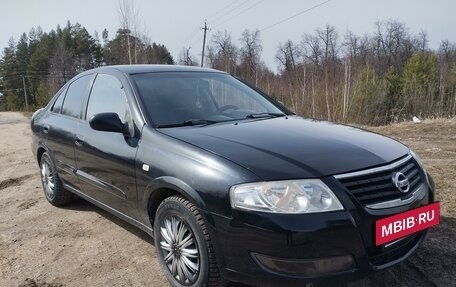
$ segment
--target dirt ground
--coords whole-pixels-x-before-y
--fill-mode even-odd
[[[0,113],[0,286],[52,287],[61,286],[169,286],[158,265],[152,241],[147,234],[81,199],[64,208],[56,208],[47,203],[42,192],[37,163],[32,156],[30,148],[30,130],[29,119],[18,113]],[[400,140],[414,149],[422,158],[427,168],[436,182],[438,199],[441,203],[441,224],[431,230],[427,238],[417,253],[404,263],[356,282],[348,283],[351,287],[370,286],[456,286],[456,119],[450,120],[430,120],[419,124],[403,123],[370,129]]]

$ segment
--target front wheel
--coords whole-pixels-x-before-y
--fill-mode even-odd
[[[188,200],[179,196],[173,196],[164,200],[159,206],[155,217],[154,226],[154,239],[157,255],[161,266],[164,271],[167,278],[172,285],[176,287],[189,286],[222,286],[226,284],[220,277],[212,244],[205,222],[203,218],[195,206]]]

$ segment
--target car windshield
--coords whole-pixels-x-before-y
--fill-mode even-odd
[[[281,116],[285,116],[284,112],[277,107],[270,101],[259,93],[242,82],[227,74],[207,72],[166,72],[162,73],[148,73],[131,75],[136,85],[143,103],[153,123],[159,128],[195,125],[206,125],[220,122],[247,119],[267,118]]]

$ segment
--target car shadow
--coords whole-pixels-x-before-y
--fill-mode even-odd
[[[64,209],[75,211],[91,212],[95,212],[106,219],[127,231],[134,235],[140,239],[153,245],[154,247],[154,242],[152,237],[147,233],[139,228],[127,222],[108,212],[101,208],[82,198],[76,195],[74,199],[70,204],[60,207]]]
[[[357,287],[371,286],[376,287],[403,286],[411,287],[422,286],[453,286],[456,281],[456,218],[443,216],[442,217],[439,225],[431,228],[426,238],[416,252],[406,260],[399,264],[390,268],[369,275],[356,281],[348,282],[339,282],[336,284],[327,284],[309,285],[312,286],[334,286]],[[110,221],[144,241],[154,245],[152,237],[140,229],[128,223],[87,201],[77,196],[72,203],[61,208],[70,210],[79,211],[95,212]],[[249,287],[249,285],[231,282],[227,287]]]
[[[74,199],[70,204],[60,207],[60,208],[73,211],[91,212],[95,212],[106,219],[134,235],[138,238],[142,240],[151,244],[155,249],[155,245],[152,237],[147,233],[131,224],[130,224],[115,216],[101,208],[86,200],[76,195]],[[250,287],[247,285],[240,283],[230,282],[227,287]]]

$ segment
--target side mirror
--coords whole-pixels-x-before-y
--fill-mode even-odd
[[[95,130],[102,131],[122,133],[124,133],[125,129],[125,126],[121,121],[117,113],[100,113],[92,116],[89,121],[90,127]]]

